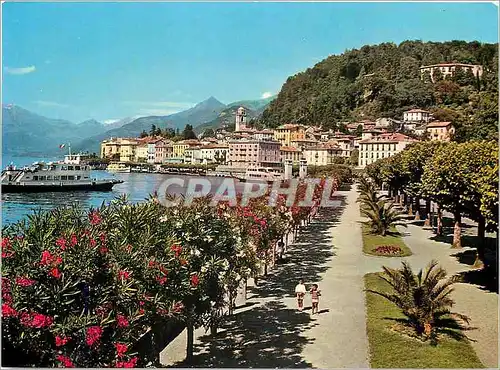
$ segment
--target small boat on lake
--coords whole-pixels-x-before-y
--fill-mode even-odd
[[[107,171],[111,172],[122,173],[130,173],[131,171],[131,167],[125,163],[123,162],[118,162],[114,163],[108,164]]]
[[[1,174],[1,191],[4,193],[23,193],[46,192],[79,191],[110,191],[115,184],[123,183],[123,180],[113,179],[99,179],[91,178],[91,166],[84,164],[76,164],[67,160],[56,162],[36,162],[31,165],[18,169],[14,165],[9,165]]]

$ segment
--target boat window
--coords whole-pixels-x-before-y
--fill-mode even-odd
[[[61,170],[66,171],[67,170],[67,166],[61,166]]]
[[[80,166],[75,166],[75,170],[79,171],[81,169]]]
[[[56,170],[56,166],[55,165],[51,165],[49,168],[49,170]]]
[[[88,176],[84,176],[85,179],[88,179],[90,177]]]
[[[49,176],[48,174],[47,179],[48,180],[52,180],[52,176]]]
[[[82,177],[78,175],[74,177],[76,177],[76,180],[80,180],[81,178]]]
[[[67,176],[61,176],[61,180],[63,181],[67,180]]]
[[[73,175],[69,176],[68,175],[68,180],[75,180],[75,176],[71,176]]]
[[[68,170],[72,171],[74,168],[73,166],[68,166]]]
[[[38,176],[33,176],[33,180],[36,181],[38,180]]]
[[[59,180],[60,178],[60,176],[54,176],[54,180]]]
[[[39,176],[39,180],[42,181],[46,180],[46,176]]]

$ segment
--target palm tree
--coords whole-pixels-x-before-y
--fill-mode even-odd
[[[371,229],[373,233],[385,236],[390,228],[393,226],[398,225],[406,227],[406,224],[402,222],[404,216],[395,209],[393,203],[388,203],[376,195],[376,198],[365,201],[364,206],[361,210],[362,215],[368,218]]]
[[[415,330],[416,334],[425,340],[430,339],[436,344],[438,334],[446,334],[460,340],[467,337],[460,331],[473,329],[467,325],[470,320],[467,316],[450,311],[455,302],[449,296],[454,290],[453,285],[461,280],[457,275],[446,278],[446,271],[438,265],[438,261],[432,260],[423,272],[422,268],[416,276],[407,262],[402,263],[402,269],[391,269],[383,266],[385,274],[379,276],[390,285],[392,292],[368,290],[367,291],[381,296],[392,302],[401,309],[406,319],[395,321],[402,321]]]

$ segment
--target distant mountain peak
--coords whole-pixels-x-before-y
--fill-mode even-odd
[[[89,119],[84,121],[78,124],[81,125],[91,125],[89,124],[96,125],[94,124],[102,125],[102,123],[92,118],[93,119]]]
[[[222,108],[226,107],[226,105],[219,101],[219,100],[212,96],[210,96],[210,97],[203,101],[197,104],[196,105],[194,108],[205,108],[209,107],[218,108]]]

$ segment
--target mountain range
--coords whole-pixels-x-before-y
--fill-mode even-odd
[[[2,111],[2,153],[21,156],[26,155],[32,156],[45,155],[51,155],[59,153],[58,146],[63,143],[71,143],[72,151],[86,151],[98,153],[101,141],[111,137],[138,137],[143,130],[150,131],[152,124],[163,129],[168,127],[182,130],[186,124],[190,124],[199,132],[198,126],[203,131],[205,126],[218,127],[221,116],[225,116],[240,106],[247,108],[249,117],[255,117],[261,114],[272,98],[257,100],[247,100],[231,103],[227,105],[220,102],[215,97],[210,97],[191,108],[171,115],[161,116],[128,117],[110,124],[104,124],[95,120],[89,120],[76,124],[66,120],[46,118],[15,105],[4,105]]]

